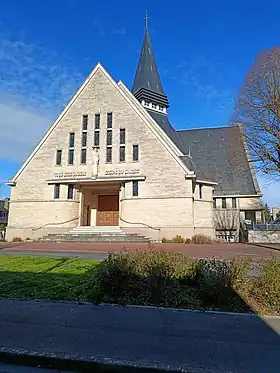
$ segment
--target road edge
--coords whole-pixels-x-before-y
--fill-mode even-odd
[[[77,356],[72,356],[65,354],[57,354],[45,352],[32,351],[20,349],[9,349],[4,347],[0,347],[0,362],[5,364],[22,365],[22,366],[37,367],[54,370],[87,373],[91,371],[97,372],[118,373],[183,373],[202,373],[202,370],[192,369],[187,370],[180,367],[164,366],[159,364],[143,363],[137,363],[130,361],[120,361],[116,359],[106,358],[83,357]]]

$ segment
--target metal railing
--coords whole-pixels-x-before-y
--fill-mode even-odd
[[[76,218],[73,218],[69,220],[61,222],[57,222],[49,223],[46,224],[36,228],[32,228],[32,231],[36,231],[49,226],[63,225],[65,224],[79,219],[79,217],[74,217]]]
[[[256,223],[252,222],[254,223],[246,223],[246,226],[247,230],[254,230],[267,231],[271,230],[275,231],[279,230],[280,232],[280,223]]]
[[[128,224],[135,225],[141,225],[145,227],[150,228],[150,229],[160,231],[160,228],[156,228],[149,225],[145,223],[139,222],[131,222],[124,220],[121,216],[119,219],[124,222]]]

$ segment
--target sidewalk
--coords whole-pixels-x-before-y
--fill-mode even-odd
[[[77,368],[79,363],[83,362],[84,371],[98,371],[100,367],[109,369],[116,366],[129,367],[126,371],[131,372],[143,367],[145,372],[154,369],[195,373],[201,372],[222,373],[228,372],[237,373],[279,373],[280,359],[280,318],[262,318],[252,315],[241,315],[193,312],[146,308],[107,306],[97,306],[86,304],[60,303],[56,302],[0,300],[0,361],[46,365],[50,363],[54,368],[69,370]]]
[[[262,258],[266,259],[270,259],[273,257],[280,259],[280,251],[253,245],[249,244],[234,243],[216,244],[202,244],[198,245],[190,244],[177,244],[172,243],[168,244],[156,243],[151,245],[140,243],[127,244],[119,243],[33,243],[25,243],[6,243],[7,247],[0,248],[2,255],[25,254],[30,255],[40,253],[48,255],[59,256],[63,255],[72,256],[84,256],[93,253],[102,254],[112,252],[118,252],[124,249],[138,249],[143,250],[153,248],[156,250],[163,250],[173,252],[180,252],[188,256],[198,258],[214,257],[221,258],[232,258],[236,256],[247,256],[256,262],[260,261]]]

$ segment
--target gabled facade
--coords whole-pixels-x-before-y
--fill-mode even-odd
[[[189,237],[199,232],[215,238],[215,222],[213,218],[213,192],[218,199],[221,187],[211,164],[205,167],[209,172],[203,172],[192,153],[198,140],[191,141],[186,131],[176,131],[169,121],[168,112],[169,103],[161,83],[148,31],[146,31],[132,92],[128,90],[122,82],[116,83],[100,63],[98,64],[15,176],[9,183],[12,187],[7,235],[7,240],[16,236],[33,239],[51,233],[62,233],[81,226],[99,227],[118,226],[128,232],[141,233],[155,240],[160,240],[164,237],[171,238],[178,234]],[[249,197],[259,201],[259,192],[251,189]],[[221,197],[231,198],[232,191],[237,195],[239,190],[227,191]],[[249,165],[245,150],[242,159],[243,165]],[[252,171],[248,166],[245,172],[252,178]]]

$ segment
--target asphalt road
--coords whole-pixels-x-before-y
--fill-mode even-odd
[[[84,305],[68,303],[0,300],[0,349],[27,350],[31,353],[44,354],[55,354],[59,357],[67,355],[79,358],[96,359],[101,362],[111,361],[126,364],[173,369],[184,368],[187,372],[236,373],[279,373],[280,361],[280,318],[262,318],[252,315],[241,315],[177,311],[145,308]]]
[[[23,366],[15,365],[1,364],[0,362],[0,373],[67,373],[66,371],[50,370],[48,369],[34,368]]]

